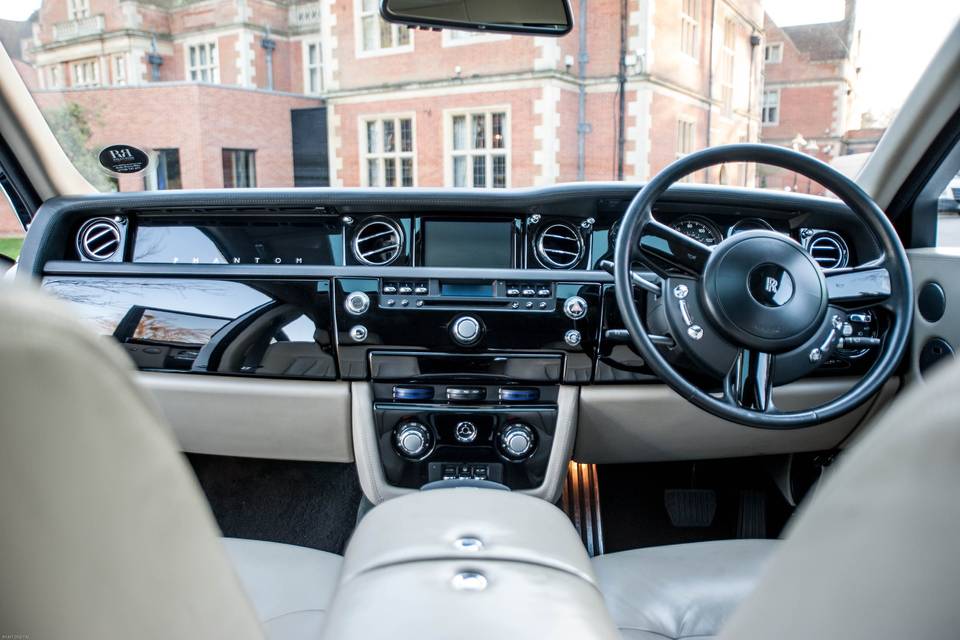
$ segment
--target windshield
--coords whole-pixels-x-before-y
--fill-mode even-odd
[[[582,180],[646,180],[679,156],[713,145],[750,141],[787,146],[819,158],[854,176],[959,14],[956,3],[919,0],[909,3],[771,0],[573,0],[575,29],[563,38],[409,29],[382,21],[374,0],[19,0],[0,7],[2,41],[69,158],[97,190],[110,191],[319,186],[501,188],[526,187]],[[818,194],[823,190],[805,178],[762,167],[730,165],[703,170],[689,180]],[[143,165],[127,153],[145,152]]]

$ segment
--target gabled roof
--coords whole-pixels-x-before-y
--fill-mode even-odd
[[[850,18],[841,21],[825,23],[810,24],[782,27],[781,29],[790,39],[799,51],[807,55],[811,61],[822,61],[846,58],[850,55],[851,42],[853,30]]]

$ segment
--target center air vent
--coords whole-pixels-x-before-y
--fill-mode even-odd
[[[82,258],[94,261],[105,261],[114,257],[121,248],[122,233],[119,226],[115,221],[108,218],[96,218],[86,222],[81,228],[77,238],[77,249]]]
[[[535,244],[535,254],[538,260],[543,266],[553,269],[566,269],[571,268],[578,264],[583,256],[584,248],[583,240],[577,228],[569,224],[560,222],[547,225],[536,235]]]
[[[810,236],[806,244],[807,251],[822,269],[834,269],[846,266],[848,261],[848,247],[842,237],[835,233],[827,231],[819,231]]]
[[[361,263],[372,266],[383,266],[391,264],[400,256],[403,246],[403,231],[399,224],[386,218],[376,218],[366,220],[360,224],[354,234],[352,243],[354,256]]]

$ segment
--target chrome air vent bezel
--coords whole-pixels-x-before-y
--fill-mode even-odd
[[[77,234],[76,241],[76,250],[81,259],[96,262],[108,261],[116,257],[123,247],[123,231],[118,221],[103,216],[86,221],[81,227]]]
[[[395,221],[385,217],[378,216],[361,221],[352,235],[351,244],[354,258],[362,264],[369,266],[387,266],[397,261],[403,253],[405,236],[402,226]],[[363,247],[363,243],[369,243],[380,238],[385,238],[393,236],[393,240],[377,246]],[[385,254],[385,258],[381,257]]]
[[[805,249],[819,266],[825,270],[847,267],[849,260],[849,248],[843,237],[833,231],[816,231],[807,238],[804,244]],[[825,251],[833,252],[831,254],[823,255]]]
[[[579,228],[569,223],[560,221],[549,223],[536,233],[534,244],[534,254],[540,264],[546,268],[558,270],[572,269],[582,261],[585,251],[585,243]],[[569,247],[555,246],[562,242],[569,243]]]

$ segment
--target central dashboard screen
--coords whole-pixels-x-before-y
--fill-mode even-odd
[[[425,220],[423,224],[423,253],[425,266],[434,267],[513,268],[513,221]]]

